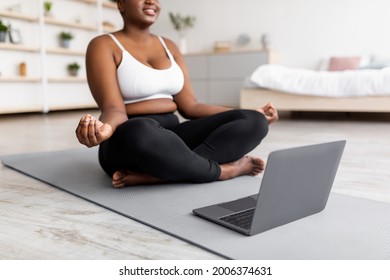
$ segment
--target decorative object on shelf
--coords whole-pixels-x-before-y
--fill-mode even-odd
[[[247,34],[243,33],[241,34],[237,37],[237,41],[236,42],[239,47],[244,47],[248,45],[250,43],[251,39],[251,37]]]
[[[25,62],[21,62],[19,65],[19,75],[24,77],[27,76],[27,66]]]
[[[63,48],[69,48],[70,46],[70,42],[74,37],[74,35],[72,33],[63,31],[64,32],[60,32],[59,36],[60,42],[60,46]]]
[[[52,15],[51,11],[53,3],[50,1],[44,1],[43,6],[44,4],[44,15],[47,17],[51,17]]]
[[[82,16],[80,15],[76,15],[74,18],[74,22],[78,24],[81,24],[82,22]]]
[[[180,51],[184,54],[187,53],[187,42],[186,37],[188,29],[193,27],[196,19],[194,16],[183,16],[178,13],[176,14],[171,13],[173,12],[169,12],[169,16],[170,20],[173,25],[174,29],[178,32],[180,40],[179,43],[179,47]]]
[[[113,30],[117,27],[112,23],[110,22],[105,20],[105,21],[102,22],[103,28],[109,30]]]
[[[19,30],[14,29],[10,28],[9,33],[9,38],[11,43],[16,44],[20,44],[22,41],[21,34]]]
[[[14,4],[10,6],[6,7],[6,10],[10,12],[14,12],[19,13],[21,12],[21,3],[16,3],[18,4]]]
[[[270,44],[271,40],[270,39],[270,35],[266,33],[265,33],[263,34],[262,34],[261,38],[261,42],[262,48],[264,51],[268,51],[269,49]]]
[[[80,68],[80,66],[77,62],[73,62],[75,63],[68,64],[67,68],[69,75],[74,77],[78,76],[78,72]]]
[[[10,29],[10,25],[5,25],[2,21],[1,19],[0,22],[0,42],[6,42],[6,38],[7,34],[8,33]]]
[[[231,45],[229,41],[216,41],[214,45],[214,51],[217,52],[227,52],[231,50]]]

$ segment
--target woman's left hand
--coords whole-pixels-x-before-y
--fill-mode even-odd
[[[276,109],[273,105],[272,102],[269,102],[269,103],[262,107],[262,108],[256,110],[258,111],[263,114],[264,114],[266,118],[269,123],[270,124],[271,124],[279,119],[278,113]]]

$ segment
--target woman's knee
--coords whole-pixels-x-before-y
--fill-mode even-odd
[[[258,111],[254,110],[239,110],[241,114],[243,114],[245,121],[243,124],[243,129],[244,129],[253,137],[254,137],[260,141],[267,135],[269,128],[269,124],[266,118],[263,114]]]
[[[137,151],[139,152],[144,150],[153,147],[153,143],[150,143],[156,140],[156,130],[160,129],[161,127],[158,122],[152,119],[146,118],[135,118],[129,120],[122,124],[117,128],[116,135],[117,140],[128,150]]]

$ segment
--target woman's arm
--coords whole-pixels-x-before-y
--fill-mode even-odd
[[[116,66],[114,53],[111,40],[108,36],[101,36],[92,40],[87,48],[86,61],[87,78],[89,87],[92,94],[99,107],[101,114],[98,121],[89,114],[82,117],[76,131],[76,135],[80,143],[90,147],[95,146],[108,139],[120,124],[127,120],[127,116],[126,111],[118,85],[116,73]]]
[[[185,63],[184,58],[180,52],[177,47],[171,40],[163,38],[167,45],[175,60],[182,70],[184,77],[184,85],[180,93],[174,96],[174,100],[177,106],[178,110],[183,117],[190,119],[194,119],[204,117],[225,111],[230,110],[230,108],[206,104],[198,102],[195,95],[194,90],[191,84],[187,68]]]
[[[170,50],[176,61],[181,68],[183,72],[184,76],[184,84],[183,88],[180,93],[175,96],[174,99],[177,105],[179,111],[183,117],[191,119],[199,118],[215,114],[224,111],[231,110],[231,108],[224,107],[212,105],[208,105],[203,103],[199,103],[196,99],[194,91],[192,86],[190,80],[187,68],[184,59],[182,55],[175,44],[171,40],[164,39],[167,43],[168,47]],[[268,103],[263,107],[257,110],[258,111],[265,115],[267,119],[270,124],[274,122],[278,119],[278,114],[276,108],[271,104],[273,103]]]

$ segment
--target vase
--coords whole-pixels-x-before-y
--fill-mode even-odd
[[[181,38],[180,36],[179,43],[179,50],[180,50],[182,54],[186,54],[187,52],[187,41],[186,37],[182,36]]]
[[[60,42],[60,46],[63,48],[69,48],[70,46],[70,40],[65,39],[61,39]]]
[[[0,31],[0,42],[4,43],[5,41],[6,43],[6,38],[7,32],[5,31]]]
[[[268,34],[264,34],[261,36],[261,40],[262,48],[264,51],[268,51],[269,50],[270,42],[270,35]]]
[[[74,69],[70,69],[68,70],[69,76],[76,77],[78,76],[78,70]]]

